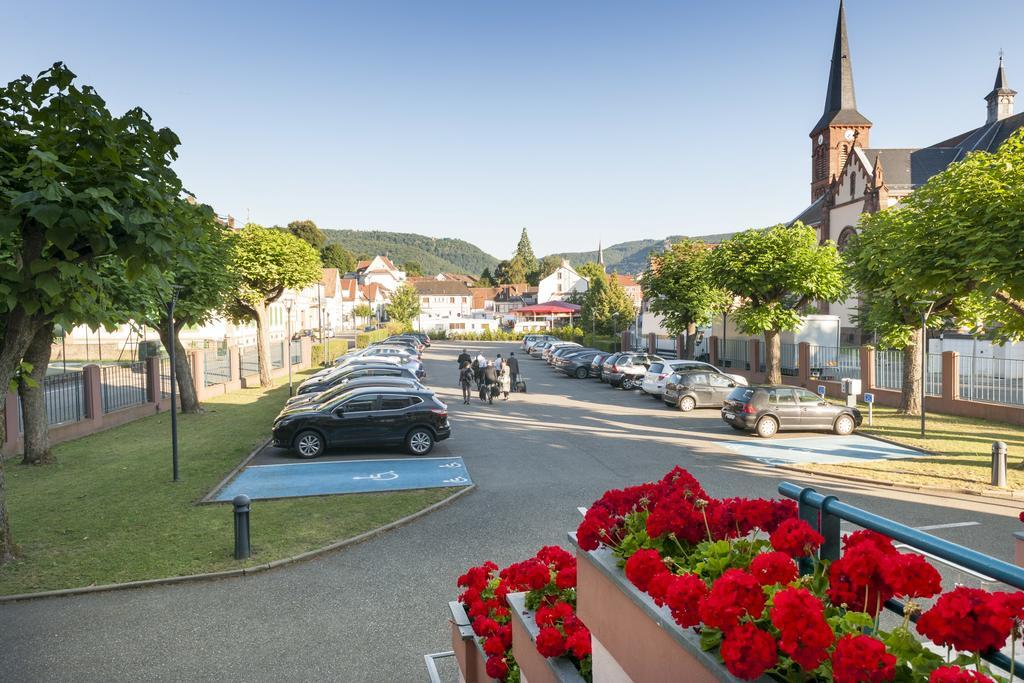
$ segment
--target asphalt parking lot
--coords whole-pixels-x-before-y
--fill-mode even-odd
[[[206,680],[231,677],[249,681],[310,680],[385,682],[424,680],[423,654],[450,649],[445,604],[457,594],[455,579],[468,567],[488,559],[504,565],[528,556],[545,544],[566,544],[566,534],[579,524],[578,506],[587,506],[606,490],[658,478],[677,464],[690,470],[714,496],[775,496],[780,480],[800,481],[872,511],[1004,559],[1012,558],[1011,534],[1020,528],[1018,502],[989,502],[976,497],[903,492],[785,472],[728,449],[721,442],[764,441],[732,431],[711,408],[684,414],[646,396],[555,374],[541,361],[522,359],[530,390],[504,403],[461,405],[454,361],[461,348],[506,356],[519,345],[491,343],[435,343],[425,355],[430,384],[449,406],[454,436],[431,454],[462,458],[477,487],[471,494],[417,522],[316,560],[244,578],[0,605],[0,668],[6,681]],[[793,433],[771,440],[773,444],[818,434]],[[372,457],[396,457],[396,451],[381,451]]]

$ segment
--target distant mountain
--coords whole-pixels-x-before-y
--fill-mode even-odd
[[[610,271],[615,270],[623,274],[638,274],[646,269],[649,255],[653,251],[662,251],[666,239],[642,239],[610,245],[604,248],[604,259],[606,267]],[[570,252],[555,254],[569,260],[574,265],[578,265],[588,262],[596,262],[598,257],[597,250],[582,252]],[[709,243],[718,243],[730,237],[735,233],[723,233],[700,236],[669,236],[667,240],[671,242],[679,241],[685,237],[702,240]]]
[[[448,238],[434,238],[417,234],[382,231],[323,229],[329,243],[337,243],[358,256],[386,255],[399,267],[409,260],[419,264],[425,275],[433,275],[443,271],[478,275],[486,268],[494,269],[499,260],[464,240]]]

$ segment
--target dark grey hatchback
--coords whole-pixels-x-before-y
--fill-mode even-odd
[[[856,408],[831,404],[816,394],[800,387],[777,385],[736,387],[724,401],[721,412],[723,420],[736,430],[753,431],[759,436],[768,438],[783,430],[830,430],[839,435],[850,435],[862,423],[862,415]]]
[[[307,404],[283,410],[273,424],[273,442],[275,446],[293,449],[298,457],[305,459],[319,457],[327,448],[346,446],[392,446],[403,445],[412,455],[423,456],[430,452],[436,442],[449,438],[451,431],[446,405],[429,391],[395,389],[382,387],[365,387],[342,395],[336,399],[322,404]]]

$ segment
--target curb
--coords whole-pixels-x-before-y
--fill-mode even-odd
[[[861,436],[904,448],[928,455],[942,455],[941,453],[916,446],[909,445],[890,438],[856,430],[855,434]]]
[[[996,491],[982,491],[970,489],[963,489],[934,486],[899,483],[831,472],[823,472],[784,465],[774,465],[773,469],[786,471],[823,478],[830,478],[910,492],[921,492],[952,493],[990,499],[999,502],[1010,502],[1024,500],[1024,490],[1013,490],[1004,492]]]
[[[232,480],[264,449],[271,443],[272,437],[268,437],[252,451],[216,485],[204,496],[195,504],[223,503],[228,501],[216,501],[212,497]]]
[[[459,490],[442,500],[409,515],[352,537],[334,542],[328,545],[285,558],[250,567],[206,573],[76,588],[0,596],[0,604],[49,598],[150,587],[155,586],[195,582],[245,576],[260,573],[315,558],[333,551],[354,545],[391,530],[410,523],[437,510],[447,506],[476,489],[476,484],[472,484]]]

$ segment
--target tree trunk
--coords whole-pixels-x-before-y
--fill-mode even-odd
[[[782,383],[781,368],[781,355],[780,332],[777,330],[769,330],[764,332],[765,344],[765,383],[775,385]]]
[[[180,409],[182,413],[189,413],[193,414],[201,412],[201,405],[198,399],[195,381],[192,374],[192,370],[188,355],[180,340],[179,334],[182,324],[175,322],[175,366],[173,370],[174,376],[177,383],[177,396],[180,402]],[[166,318],[161,318],[158,332],[165,349],[170,349],[169,331]]]
[[[267,306],[262,303],[253,306],[253,311],[257,327],[257,339],[258,363],[260,382],[261,387],[269,387],[272,385],[270,352],[269,341],[266,328],[266,322]]]
[[[46,399],[44,383],[51,354],[53,335],[52,328],[47,324],[37,330],[24,355],[24,361],[32,365],[29,377],[36,385],[31,387],[26,383],[19,384],[18,391],[21,399],[24,425],[23,440],[23,464],[44,464],[54,462],[48,439],[48,424],[46,410]]]
[[[685,351],[684,356],[686,360],[693,360],[695,356],[696,334],[697,329],[695,323],[689,323],[686,328]]]
[[[903,350],[903,370],[901,400],[897,413],[909,415],[920,415],[921,409],[921,387],[922,361],[921,330],[917,328],[912,332],[910,342]]]

